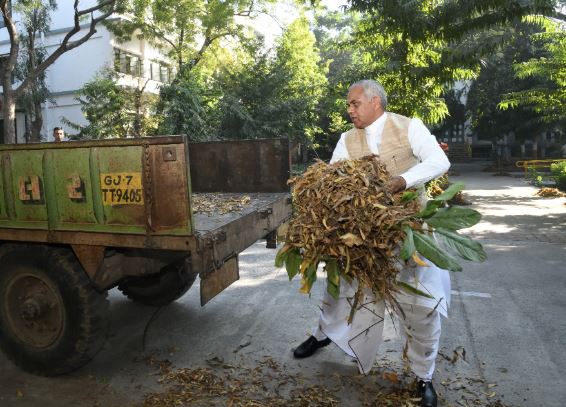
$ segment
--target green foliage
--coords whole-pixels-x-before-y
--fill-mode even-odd
[[[413,234],[416,250],[422,255],[439,267],[451,271],[462,271],[462,267],[457,263],[455,259],[438,248],[437,244],[431,236],[425,233],[415,231]]]
[[[427,219],[436,214],[439,208],[446,206],[446,202],[451,200],[456,195],[464,189],[464,184],[461,182],[456,183],[449,186],[447,176],[442,176],[435,180],[431,181],[430,186],[441,185],[438,187],[442,189],[446,188],[444,191],[437,195],[432,199],[428,200],[426,205],[424,209],[418,214],[420,218]]]
[[[340,292],[340,268],[336,259],[330,259],[326,261],[325,270],[327,274],[327,291],[333,298],[338,299]]]
[[[528,167],[527,178],[533,184],[538,187],[542,187],[543,185],[543,177],[540,173],[540,172],[535,169],[537,168],[532,167]]]
[[[418,193],[415,191],[406,191],[402,194],[401,198],[401,202],[409,202],[418,198]]]
[[[407,261],[412,257],[416,250],[414,243],[413,234],[412,229],[406,225],[402,229],[405,233],[405,239],[399,255],[401,259]]]
[[[303,15],[288,26],[273,50],[267,50],[264,44],[239,23],[237,15],[251,16],[272,1],[232,0],[202,1],[126,0],[131,20],[111,24],[111,29],[124,40],[135,34],[161,47],[177,67],[177,76],[173,83],[161,88],[159,109],[160,134],[186,134],[193,140],[236,138],[289,137],[307,147],[316,147],[324,158],[328,158],[341,132],[349,129],[344,100],[348,85],[357,80],[370,77],[381,80],[389,94],[389,110],[421,118],[428,124],[444,122],[442,129],[447,130],[466,121],[464,107],[457,92],[451,90],[455,81],[476,78],[483,64],[479,81],[471,89],[472,120],[477,131],[494,137],[519,123],[518,138],[532,133],[536,114],[525,111],[503,112],[498,107],[503,92],[531,87],[532,79],[515,80],[513,70],[502,71],[500,61],[526,60],[535,54],[533,44],[525,39],[533,33],[515,22],[529,13],[552,13],[553,1],[526,1],[511,5],[505,1],[424,0],[414,1],[351,1],[351,12],[316,12],[313,28]],[[521,47],[502,49],[501,45],[520,37]]]
[[[159,111],[164,118],[160,129],[160,133],[187,134],[194,140],[233,138],[243,138],[288,137],[310,146],[319,132],[317,104],[324,91],[326,80],[326,67],[321,63],[314,36],[305,17],[301,17],[289,25],[282,36],[274,54],[266,49],[261,40],[241,39],[243,45],[224,62],[211,69],[212,77],[204,75],[202,66],[190,73],[186,71],[170,85],[162,87]]]
[[[562,190],[562,191],[566,191],[566,161],[559,161],[561,162],[552,163],[550,169],[558,188]]]
[[[434,198],[435,200],[440,201],[448,201],[454,197],[454,196],[465,188],[465,184],[462,182],[458,182],[451,185],[447,188],[444,191],[444,192]]]
[[[455,231],[442,228],[436,228],[435,230],[437,239],[439,240],[441,245],[448,249],[450,253],[458,256],[467,260],[481,262],[486,260],[487,256],[482,246],[479,242],[475,241],[468,237],[460,235]]]
[[[111,70],[105,70],[81,88],[78,94],[77,100],[81,105],[81,109],[89,124],[83,127],[66,119],[62,120],[70,127],[78,131],[76,138],[86,139],[122,138],[134,136],[138,137],[154,134],[158,123],[153,113],[156,96],[143,93],[143,89],[118,86],[115,72]]]
[[[275,68],[285,73],[288,79],[279,96],[283,102],[293,102],[295,110],[295,115],[288,117],[288,124],[283,133],[294,139],[298,139],[311,145],[318,130],[315,125],[318,119],[316,107],[323,94],[327,81],[326,74],[329,68],[325,65],[321,65],[319,51],[315,44],[316,40],[310,29],[309,23],[306,17],[302,16],[289,25],[285,31],[276,50]]]
[[[512,131],[519,140],[524,140],[529,137],[544,130],[547,125],[541,125],[540,115],[526,106],[513,105],[514,109],[509,109],[512,105],[504,101],[512,94],[516,95],[528,93],[534,88],[539,88],[547,86],[547,80],[542,78],[516,76],[514,65],[521,64],[530,59],[541,57],[547,54],[540,37],[541,27],[531,22],[524,22],[518,21],[502,30],[500,35],[504,44],[499,51],[494,53],[485,59],[480,76],[471,86],[468,98],[468,107],[473,128],[482,138],[495,140],[502,134]]]
[[[507,93],[499,106],[504,110],[512,108],[523,107],[536,112],[538,122],[549,123],[563,122],[566,115],[566,33],[564,29],[564,24],[550,19],[538,20],[543,23],[545,31],[534,38],[542,43],[543,55],[536,55],[527,61],[517,61],[514,65],[515,74],[518,80],[532,79],[536,85],[525,89]]]
[[[390,93],[391,110],[410,116],[416,116],[431,124],[441,122],[448,113],[447,105],[441,97],[446,89],[452,86],[455,81],[473,79],[478,75],[480,58],[493,54],[504,38],[496,30],[523,16],[533,13],[553,13],[554,1],[541,1],[509,2],[505,0],[484,1],[478,0],[458,0],[442,1],[428,0],[412,1],[394,0],[370,2],[362,0],[351,0],[352,7],[368,16],[357,30],[356,41],[362,51],[362,61],[366,69],[361,75],[379,79]]]
[[[457,230],[470,227],[478,223],[481,218],[481,214],[473,209],[455,206],[453,206],[446,208],[440,208],[431,216],[425,219],[428,224],[436,228],[444,228],[452,230]]]
[[[215,111],[207,102],[206,90],[190,77],[179,78],[171,84],[162,86],[160,90],[160,99],[157,108],[158,114],[163,118],[158,129],[160,134],[184,134],[188,136],[190,140],[197,141],[211,140],[216,139],[216,135],[214,125]]]
[[[106,24],[121,40],[127,41],[134,35],[147,40],[162,49],[176,65],[178,73],[190,73],[212,49],[212,45],[227,37],[240,37],[247,31],[244,26],[238,23],[238,17],[250,16],[260,11],[263,5],[273,1],[269,0],[258,1],[254,0],[125,0],[124,6],[129,18]]]

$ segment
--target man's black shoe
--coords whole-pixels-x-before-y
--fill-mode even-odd
[[[421,402],[420,407],[437,407],[437,395],[431,382],[427,382],[419,380],[417,384],[417,397],[421,397]]]
[[[327,338],[319,342],[314,336],[310,336],[309,338],[300,345],[294,350],[294,358],[305,358],[310,356],[314,354],[318,349],[326,346],[330,344],[331,340]]]

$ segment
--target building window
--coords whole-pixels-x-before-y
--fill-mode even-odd
[[[143,67],[143,62],[139,56],[119,49],[114,49],[114,67],[116,71],[122,73],[138,77],[142,77],[144,72]]]
[[[161,82],[165,83],[169,83],[172,78],[172,71],[170,67],[166,64],[162,62],[158,61],[152,61],[150,65],[150,79]]]
[[[169,67],[161,65],[160,68],[160,81],[164,83],[168,83],[170,78],[170,74]]]

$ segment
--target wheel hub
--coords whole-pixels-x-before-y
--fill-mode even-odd
[[[28,298],[22,305],[22,318],[29,321],[34,320],[40,319],[45,313],[48,308],[45,302],[41,296],[38,296],[33,298]]]
[[[23,343],[39,348],[49,347],[55,343],[61,334],[64,324],[64,304],[57,288],[50,279],[37,273],[18,274],[9,281],[4,305],[8,312],[8,320],[14,333]]]

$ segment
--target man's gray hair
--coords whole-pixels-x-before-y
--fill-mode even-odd
[[[374,80],[369,79],[365,79],[356,82],[351,85],[348,90],[349,91],[356,87],[362,87],[364,94],[367,98],[371,99],[376,96],[380,98],[382,108],[386,111],[387,103],[387,94],[384,89],[382,85],[378,82]]]

